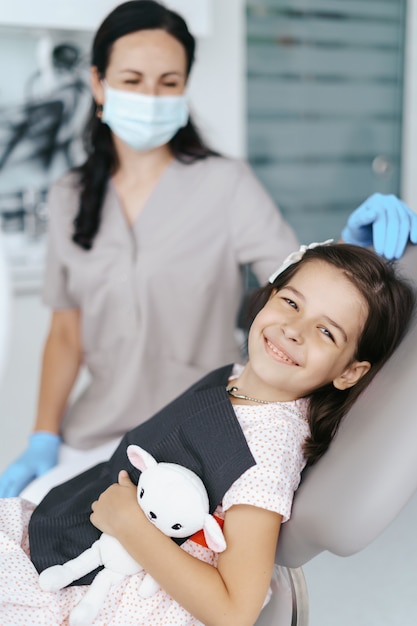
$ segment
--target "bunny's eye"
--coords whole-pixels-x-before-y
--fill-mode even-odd
[[[141,488],[139,496],[141,500],[142,496],[143,498],[144,492],[144,488]]]
[[[180,530],[183,526],[179,523],[174,524],[171,528],[173,529],[171,530]]]

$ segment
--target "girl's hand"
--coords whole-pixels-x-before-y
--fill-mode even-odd
[[[127,472],[123,470],[119,473],[118,480],[119,482],[112,485],[101,494],[98,499],[92,503],[92,513],[89,518],[93,525],[103,532],[117,537],[119,533],[125,529],[127,523],[141,517],[146,520],[137,502],[137,488],[131,481]]]

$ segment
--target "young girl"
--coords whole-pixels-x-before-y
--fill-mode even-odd
[[[112,458],[51,491],[34,512],[27,502],[18,499],[2,500],[0,508],[0,568],[0,622],[2,626],[67,624],[68,614],[85,592],[85,587],[73,586],[56,593],[40,591],[37,572],[51,565],[68,561],[90,545],[103,531],[116,537],[163,588],[149,599],[140,598],[138,590],[143,574],[135,575],[112,590],[94,624],[107,625],[253,625],[267,597],[280,526],[289,518],[292,499],[305,463],[315,463],[328,447],[344,414],[398,345],[410,320],[414,302],[412,290],[394,271],[371,251],[345,244],[305,246],[270,278],[270,284],[260,292],[257,314],[251,326],[248,342],[249,359],[245,366],[233,365],[214,371],[143,425],[127,433]],[[159,460],[182,463],[200,474],[208,490],[212,510],[223,518],[227,550],[218,556],[191,537],[180,546],[154,528],[137,505],[135,484],[137,476],[127,462],[126,447],[135,442],[149,450]],[[85,576],[78,584],[86,584],[92,577]]]

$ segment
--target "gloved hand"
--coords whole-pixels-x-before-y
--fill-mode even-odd
[[[385,195],[375,192],[349,216],[346,226],[342,232],[342,238],[345,242],[365,247],[372,245],[377,253],[389,259],[397,259],[401,257],[409,240],[413,243],[417,243],[417,215],[403,202],[393,195]]]
[[[56,434],[44,431],[37,431],[32,434],[29,439],[29,445],[23,454],[14,462],[8,467],[0,477],[0,497],[11,497],[18,496],[25,486],[34,479],[42,475],[57,464],[59,448],[62,439]]]

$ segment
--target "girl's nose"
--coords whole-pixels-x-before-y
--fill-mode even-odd
[[[304,334],[302,324],[300,321],[293,322],[283,325],[282,330],[285,337],[289,340],[298,343],[302,343],[304,339]]]

